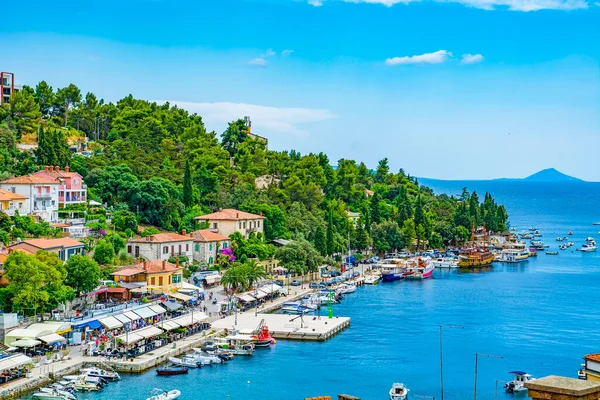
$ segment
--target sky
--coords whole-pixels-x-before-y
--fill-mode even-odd
[[[72,83],[111,102],[131,94],[142,99],[171,102],[202,116],[208,129],[221,133],[229,121],[250,115],[253,132],[269,138],[269,149],[327,153],[333,165],[341,158],[357,159],[372,168],[385,156],[394,172],[401,168],[415,176],[443,179],[480,179],[526,176],[549,166],[586,180],[600,181],[600,2],[593,0],[108,0],[65,0],[59,4],[30,0],[3,5],[4,13],[19,17],[0,24],[0,70],[15,73],[17,83],[33,86],[43,79],[56,89]]]

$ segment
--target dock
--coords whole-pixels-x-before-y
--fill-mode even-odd
[[[318,341],[324,341],[329,339],[350,326],[350,317],[334,317],[330,319],[325,315],[319,317],[310,315],[306,315],[301,318],[297,315],[279,314],[266,314],[260,313],[257,315],[247,312],[234,316],[230,316],[213,322],[212,327],[217,330],[225,329],[232,330],[256,330],[263,319],[272,337],[276,339]]]

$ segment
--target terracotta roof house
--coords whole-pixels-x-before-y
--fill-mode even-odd
[[[24,207],[27,211],[22,214],[33,214],[42,219],[49,222],[55,222],[58,218],[58,196],[61,183],[58,178],[50,176],[41,176],[34,174],[30,174],[4,180],[0,182],[0,188],[10,192],[27,198]]]
[[[181,287],[182,279],[182,274],[183,268],[179,266],[179,263],[174,264],[164,260],[158,259],[145,261],[132,265],[126,266],[111,274],[115,282],[120,283],[146,283],[149,291],[154,291],[166,293],[176,290]]]
[[[161,233],[145,237],[132,239],[128,241],[126,249],[128,254],[136,258],[142,257],[147,260],[154,260],[156,259],[167,260],[172,257],[179,256],[186,256],[191,262],[193,259],[193,239],[187,235],[184,229],[182,234],[174,233]]]
[[[190,237],[192,237],[194,242],[194,260],[211,266],[217,260],[218,252],[222,249],[230,247],[230,239],[227,237],[209,230],[198,230],[190,233]]]
[[[33,174],[35,176],[46,178],[51,178],[58,179],[60,182],[58,196],[58,205],[60,209],[70,204],[85,203],[87,199],[87,187],[84,183],[82,177],[79,173],[70,171],[68,166],[62,170],[57,166],[45,166],[44,169]]]
[[[20,242],[9,247],[8,249],[29,251],[29,252],[34,254],[40,250],[46,250],[57,254],[62,261],[67,261],[72,255],[84,255],[84,244],[76,240],[69,238],[61,238],[57,239],[31,239]]]
[[[10,216],[14,215],[17,210],[20,215],[24,215],[29,214],[29,207],[28,199],[26,196],[11,192],[0,188],[0,210]]]
[[[203,222],[208,224],[208,229],[214,232],[225,236],[229,236],[234,233],[237,232],[241,233],[243,237],[247,238],[249,233],[253,233],[264,232],[264,221],[265,217],[258,215],[233,209],[224,209],[214,213],[196,217],[195,220],[199,222]]]

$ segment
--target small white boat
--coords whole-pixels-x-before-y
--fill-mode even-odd
[[[593,222],[593,225],[596,226],[600,225],[600,221],[596,221],[598,222]]]
[[[380,280],[380,276],[376,275],[366,275],[364,281],[365,284],[368,284],[373,285],[378,284]]]
[[[73,386],[74,389],[82,391],[97,391],[101,389],[102,388],[99,382],[97,383],[93,383],[95,382],[89,380],[87,376],[83,376],[79,379],[74,381]],[[98,380],[101,378],[97,378]]]
[[[31,398],[40,399],[49,399],[70,400],[77,400],[76,396],[69,392],[64,390],[60,390],[56,388],[40,388],[39,391],[33,394]]]
[[[389,399],[392,400],[406,400],[408,397],[409,388],[408,390],[402,383],[393,383],[392,387],[389,392]]]
[[[104,379],[108,381],[113,381],[120,380],[120,376],[117,372],[111,371],[106,370],[94,367],[90,368],[85,368],[81,370],[82,373],[92,377],[98,377]]]
[[[513,371],[509,373],[514,375],[513,381],[507,382],[504,387],[505,387],[507,393],[513,393],[521,391],[526,390],[525,383],[535,380],[532,376],[522,371]]]
[[[313,310],[308,307],[303,305],[299,302],[287,302],[283,304],[281,308],[281,312],[287,314],[292,314],[296,315],[305,314]]]
[[[348,284],[347,283],[340,285],[335,291],[341,294],[347,294],[356,292],[356,286],[352,284]]]
[[[208,363],[205,365],[212,364],[220,364],[224,361],[223,360],[217,356],[207,353],[202,350],[197,348],[193,348],[194,354],[195,359],[204,363],[204,362]]]
[[[151,393],[151,397],[147,398],[147,400],[172,400],[176,399],[180,397],[181,393],[179,390],[173,390],[166,392],[160,389],[154,389]]]
[[[438,258],[432,262],[434,267],[437,268],[458,268],[458,260],[454,258],[449,257],[445,257],[443,258]]]
[[[580,367],[580,369],[578,371],[578,379],[584,380],[588,380],[587,379],[586,367],[585,364],[581,364]]]
[[[180,366],[188,368],[198,368],[200,363],[193,358],[188,356],[185,356],[181,358],[173,357],[169,357],[168,359],[173,365]]]
[[[594,242],[594,244],[583,244],[580,249],[578,249],[579,251],[586,252],[595,252],[597,249],[597,247]]]

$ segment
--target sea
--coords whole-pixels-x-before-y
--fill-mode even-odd
[[[94,400],[125,399],[146,399],[153,388],[182,390],[181,400],[236,400],[259,399],[286,400],[345,393],[367,400],[388,399],[391,383],[402,382],[410,389],[410,398],[441,398],[440,379],[440,325],[458,326],[443,329],[443,369],[444,399],[461,400],[473,398],[476,353],[478,358],[477,399],[492,399],[498,399],[527,398],[526,394],[508,395],[502,389],[504,382],[512,378],[509,371],[522,370],[536,377],[559,375],[576,378],[583,355],[600,351],[600,253],[585,253],[574,251],[590,236],[600,241],[600,226],[592,226],[593,222],[600,221],[600,183],[542,183],[499,181],[476,182],[419,180],[437,192],[459,196],[463,187],[477,191],[481,200],[485,192],[491,193],[498,202],[506,206],[510,216],[510,226],[520,231],[534,226],[544,234],[542,240],[556,251],[559,244],[555,239],[572,231],[571,239],[577,245],[554,256],[543,254],[522,264],[495,264],[491,270],[472,273],[436,270],[432,279],[421,281],[401,281],[360,288],[334,307],[334,315],[352,317],[351,326],[331,340],[321,343],[278,340],[271,349],[258,349],[252,357],[238,357],[225,365],[192,370],[187,376],[157,377],[154,369],[139,375],[124,375],[122,380],[111,384],[99,393],[80,394],[78,398]]]

